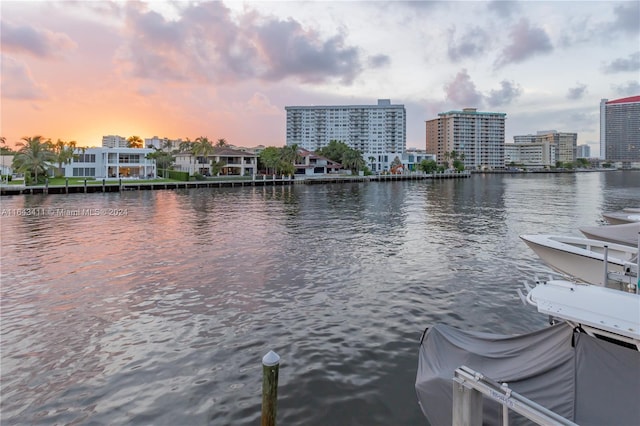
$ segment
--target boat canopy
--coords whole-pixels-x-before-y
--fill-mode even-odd
[[[592,337],[564,322],[527,334],[511,336],[465,331],[441,324],[435,326],[425,331],[420,345],[418,367],[415,386],[420,407],[431,425],[452,424],[453,378],[456,368],[466,366],[500,383],[505,383],[517,393],[580,425],[636,424],[640,418],[640,405],[628,401],[636,401],[640,392],[640,352],[632,349]],[[483,424],[502,424],[502,407],[498,402],[484,399]],[[522,417],[513,415],[514,424],[526,423]]]

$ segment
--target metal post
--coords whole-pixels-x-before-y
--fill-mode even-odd
[[[276,422],[277,406],[277,393],[279,369],[280,358],[278,354],[270,350],[262,359],[263,369],[262,409],[261,426],[275,426]]]
[[[68,178],[65,178],[65,193],[68,194]]]
[[[603,286],[607,287],[608,279],[608,245],[604,245],[604,252],[603,257],[604,265],[604,269]]]
[[[452,426],[481,426],[483,418],[483,395],[475,389],[466,385],[465,381],[456,377],[453,380],[453,403]]]
[[[102,180],[102,191],[104,194],[106,187],[105,189],[105,184],[106,182],[104,178]]]
[[[87,193],[87,179],[84,179],[84,193]]]
[[[502,408],[503,422],[503,426],[509,426],[509,409],[507,405],[503,405]],[[510,396],[510,391],[507,383],[502,383],[502,387],[504,391],[507,396]]]
[[[45,178],[45,193],[48,194],[48,190],[49,182],[48,178],[49,177]]]
[[[637,277],[637,281],[635,291],[636,294],[640,293],[640,242],[640,231],[638,234],[638,251],[636,255],[637,265],[636,273]]]

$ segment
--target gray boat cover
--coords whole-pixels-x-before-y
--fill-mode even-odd
[[[420,345],[418,368],[415,386],[420,407],[432,426],[452,425],[453,378],[455,369],[464,365],[500,383],[506,382],[512,390],[580,425],[640,425],[640,352],[595,338],[572,328],[569,324],[563,322],[528,334],[514,336],[465,331],[441,324],[426,330]],[[484,398],[483,425],[502,425],[502,407],[497,402]],[[510,424],[526,423],[520,416],[510,412]]]

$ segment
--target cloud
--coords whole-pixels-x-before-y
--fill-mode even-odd
[[[29,26],[19,26],[2,20],[1,27],[2,50],[6,52],[19,53],[26,53],[41,58],[54,58],[62,56],[64,53],[76,49],[77,45],[70,37],[63,33],[54,32],[44,29],[40,29]]]
[[[271,103],[267,95],[257,92],[252,95],[252,97],[246,102],[246,106],[242,109],[249,111],[253,113],[257,113],[267,115],[283,115],[283,110],[282,110]]]
[[[477,90],[475,85],[472,81],[466,69],[462,69],[451,82],[445,85],[446,99],[453,102],[461,107],[472,107],[481,105],[483,102],[483,95]]]
[[[290,19],[286,21],[272,20],[256,28],[254,41],[265,55],[262,62],[267,68],[262,76],[269,80],[280,80],[290,75],[294,76],[304,82],[311,82],[318,83],[328,81],[330,77],[337,77],[343,82],[349,84],[363,70],[359,60],[359,52],[357,48],[345,46],[343,35],[339,34],[323,41],[318,34],[313,31],[307,31],[296,21]]]
[[[599,112],[585,111],[583,107],[579,109],[568,111],[568,127],[565,127],[566,131],[571,132],[585,132],[594,131],[597,127]],[[579,138],[578,143],[579,145],[581,143]],[[580,138],[580,133],[577,137]]]
[[[509,30],[510,40],[510,44],[505,47],[501,53],[501,55],[496,62],[496,67],[501,67],[513,63],[520,63],[538,54],[551,52],[553,49],[550,39],[545,30],[541,28],[531,27],[529,21],[523,18]]]
[[[603,66],[603,69],[605,73],[609,74],[621,72],[629,72],[636,71],[640,70],[640,52],[634,52],[636,53],[630,54],[628,58],[618,58],[610,63]]]
[[[514,100],[522,94],[522,90],[519,85],[509,81],[504,80],[500,83],[501,87],[499,90],[491,90],[487,98],[488,105],[492,107],[510,104]]]
[[[306,29],[294,19],[281,19],[263,16],[251,11],[232,18],[230,11],[220,2],[207,2],[198,4],[190,4],[179,11],[177,19],[168,22],[163,16],[136,3],[129,3],[127,8],[126,31],[128,42],[119,53],[119,60],[127,73],[141,78],[182,81],[193,80],[203,83],[230,83],[250,78],[272,81],[294,78],[306,83],[319,83],[337,79],[349,85],[362,70],[359,48],[346,45],[344,35],[339,33],[325,39],[314,30]],[[384,65],[388,58],[377,56],[372,63],[377,66]]]
[[[38,84],[33,78],[30,70],[26,64],[11,57],[6,55],[1,55],[2,68],[1,79],[2,98],[21,100],[42,100],[47,98],[45,90],[43,86]]]
[[[619,32],[635,34],[640,32],[640,2],[636,1],[627,1],[615,7],[614,10],[615,20],[609,26],[609,30],[615,32]]]
[[[637,80],[630,80],[625,83],[618,85],[611,85],[612,89],[618,94],[622,96],[632,96],[640,94],[640,82]]]
[[[577,87],[569,88],[567,93],[566,98],[570,100],[578,100],[584,97],[584,96],[587,92],[587,87],[585,84],[577,83]]]
[[[391,59],[388,55],[380,54],[379,55],[371,56],[367,58],[367,64],[369,68],[381,68],[390,65],[391,61]]]
[[[454,108],[461,108],[468,107],[483,108],[485,104],[490,107],[504,106],[510,104],[521,95],[522,91],[521,87],[515,82],[504,80],[500,82],[500,88],[491,90],[486,95],[476,89],[476,85],[471,79],[466,69],[462,69],[455,77],[452,81],[445,85],[446,99],[448,103],[455,103]]]
[[[489,37],[487,33],[479,27],[475,27],[470,29],[457,40],[454,39],[455,35],[455,27],[448,30],[448,56],[453,62],[457,62],[463,59],[477,57],[483,54],[488,46]]]
[[[513,1],[493,0],[488,3],[487,8],[491,11],[496,13],[499,17],[504,18],[508,18],[512,16],[519,8],[519,4],[517,2]]]

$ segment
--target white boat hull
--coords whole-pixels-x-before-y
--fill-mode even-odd
[[[640,346],[640,294],[637,294],[594,286],[576,284],[562,280],[553,280],[539,284],[528,293],[526,299],[530,304],[535,305],[540,313],[547,314],[554,318],[566,320],[589,329],[594,334],[613,338]]]
[[[605,279],[604,256],[604,246],[608,245],[608,272],[616,272],[622,274],[628,273],[629,266],[635,259],[638,252],[637,248],[590,239],[549,235],[522,235],[520,236],[531,249],[547,264],[553,269],[563,274],[571,276],[580,281],[601,286],[606,285]]]
[[[609,224],[614,225],[629,223],[640,222],[640,212],[628,211],[629,210],[636,210],[634,209],[626,209],[621,212],[617,212],[603,213],[602,215]]]
[[[635,222],[616,225],[594,226],[580,228],[580,231],[588,238],[636,247],[639,245],[640,222]]]

